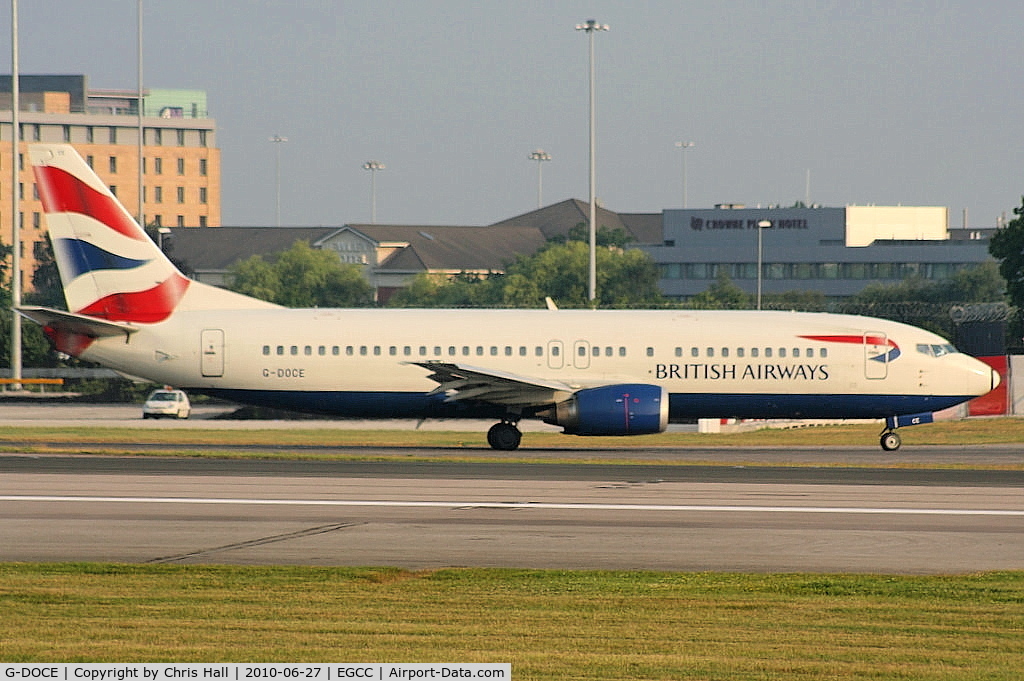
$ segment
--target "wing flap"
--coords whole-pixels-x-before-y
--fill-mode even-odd
[[[549,405],[566,399],[579,388],[562,382],[522,376],[516,374],[455,363],[429,361],[410,363],[432,371],[428,378],[439,384],[430,394],[446,393],[448,401],[479,401],[515,407],[532,407]]]

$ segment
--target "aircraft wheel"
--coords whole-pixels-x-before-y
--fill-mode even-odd
[[[491,427],[487,434],[487,439],[488,443],[493,449],[505,451],[511,451],[518,448],[521,440],[521,433],[514,424],[506,422],[500,422]]]
[[[882,434],[880,441],[881,448],[886,451],[894,451],[900,448],[901,442],[900,436],[894,431],[888,431]]]

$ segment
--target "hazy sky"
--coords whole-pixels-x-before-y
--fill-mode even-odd
[[[536,208],[537,164],[527,158],[539,146],[554,156],[543,168],[544,203],[588,196],[587,36],[573,25],[592,17],[612,28],[595,36],[597,79],[597,195],[605,207],[622,212],[656,212],[682,203],[682,154],[675,141],[694,141],[687,157],[689,207],[708,207],[716,203],[788,204],[804,199],[810,170],[810,200],[819,204],[948,205],[951,226],[959,228],[964,207],[971,226],[990,226],[1020,205],[1024,187],[1024,3],[1017,1],[726,0],[594,2],[453,0],[352,2],[300,0],[144,0],[144,82],[147,87],[204,89],[217,124],[222,163],[224,225],[272,225],[275,211],[274,146],[267,138],[282,134],[282,224],[335,225],[370,221],[370,176],[360,166],[371,158],[387,165],[377,176],[377,222],[440,224],[489,224]],[[95,88],[134,88],[136,81],[136,0],[41,0],[19,3],[21,73],[85,73]],[[2,47],[9,56],[9,8],[2,17]]]

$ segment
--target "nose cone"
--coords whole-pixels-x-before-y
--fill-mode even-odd
[[[964,384],[968,389],[967,394],[978,396],[986,394],[1000,385],[1001,377],[998,370],[975,358],[963,354],[963,358],[967,361],[964,367],[965,371],[961,373]]]
[[[989,368],[991,374],[990,379],[990,390],[995,390],[999,386],[1001,381],[1001,377],[998,371],[993,368]]]

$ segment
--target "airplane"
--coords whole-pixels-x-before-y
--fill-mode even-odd
[[[38,323],[57,350],[136,377],[240,403],[349,417],[392,418],[495,418],[486,438],[493,449],[511,451],[521,444],[520,420],[537,418],[580,436],[653,434],[665,431],[669,422],[706,418],[885,419],[879,445],[888,452],[900,448],[899,427],[932,422],[934,413],[988,392],[999,384],[999,374],[977,359],[961,353],[939,335],[901,323],[861,316],[775,311],[422,309],[290,309],[186,278],[167,258],[70,144],[31,144],[30,155],[69,311],[22,305],[17,312]]]

